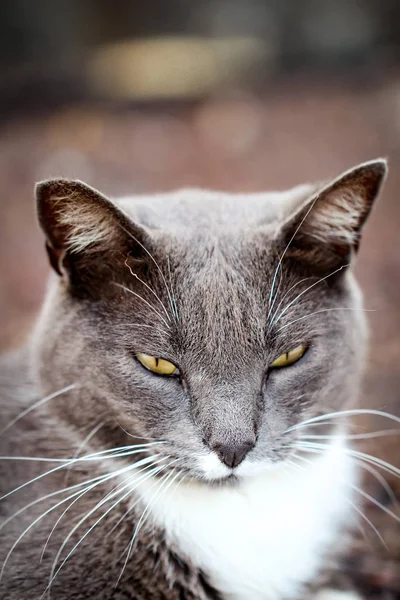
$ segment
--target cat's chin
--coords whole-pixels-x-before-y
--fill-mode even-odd
[[[240,478],[236,476],[236,475],[233,471],[230,475],[223,477],[211,479],[210,478],[198,477],[197,480],[200,484],[209,487],[237,486],[240,482]]]

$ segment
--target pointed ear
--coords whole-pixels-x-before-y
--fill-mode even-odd
[[[321,189],[309,199],[288,218],[283,226],[284,242],[288,247],[287,253],[297,259],[307,262],[320,270],[335,269],[349,263],[353,255],[358,249],[362,228],[377,197],[387,172],[387,162],[383,159],[378,159],[360,165],[346,172]]]
[[[102,279],[108,278],[129,255],[138,260],[144,256],[144,248],[150,236],[143,229],[132,222],[116,205],[94,189],[79,181],[58,179],[41,182],[36,187],[37,212],[40,225],[46,236],[46,246],[51,265],[59,275],[65,277],[71,285],[83,289],[95,284],[100,285]]]

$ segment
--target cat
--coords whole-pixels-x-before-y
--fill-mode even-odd
[[[359,477],[346,440],[346,412],[355,404],[366,345],[366,326],[361,294],[350,267],[360,241],[361,231],[386,176],[386,160],[380,159],[359,165],[325,184],[305,184],[283,192],[237,195],[194,189],[111,200],[80,181],[50,180],[38,184],[36,191],[38,217],[52,270],[43,307],[26,347],[1,359],[1,502],[0,597],[9,600],[39,600],[48,596],[55,600],[184,600],[292,600],[311,597],[314,582],[346,532],[358,519],[355,486]],[[317,598],[331,598],[333,591],[319,590]],[[326,442],[314,444],[314,436],[325,434]]]

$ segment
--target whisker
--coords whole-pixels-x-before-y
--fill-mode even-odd
[[[169,324],[157,309],[145,299],[140,295],[122,284],[117,283],[113,282],[114,285],[133,295],[143,302],[144,303],[162,320],[168,329],[170,328]]]
[[[269,298],[269,307],[267,315],[267,323],[269,320],[270,316],[273,309],[281,286],[282,280],[282,271],[280,261],[278,261],[278,264],[275,270],[271,287]],[[278,272],[279,269],[279,273],[280,277],[277,289],[274,298],[272,299],[272,295],[275,285],[276,279]]]
[[[173,308],[173,314],[175,318],[176,322],[180,321],[179,320],[179,317],[175,296],[173,292],[172,281],[171,270],[170,263],[170,259],[168,255],[167,256],[167,261],[169,277],[169,281],[170,285],[171,293]]]
[[[164,444],[168,442],[165,440],[159,440],[155,438],[148,437],[141,435],[135,435],[129,432],[125,429],[122,426],[116,419],[113,419],[116,424],[129,436],[135,439],[142,439],[148,441],[147,445],[149,446],[157,444]]]
[[[290,239],[281,256],[279,260],[276,268],[274,274],[270,292],[269,299],[269,304],[271,304],[272,297],[273,295],[276,278],[278,270],[280,267],[284,257],[291,244],[301,227],[318,200],[319,196],[317,195],[310,205],[305,215],[298,226]],[[272,307],[275,302],[277,294],[275,294],[274,303],[273,301]]]
[[[36,499],[23,507],[11,515],[2,522],[0,526],[0,531],[12,520],[33,506],[53,497],[72,490],[77,488],[81,488],[94,482],[102,480],[108,476],[106,475],[99,475],[94,478],[52,492],[46,495]],[[74,496],[73,495],[68,498],[62,501],[66,501]]]
[[[153,256],[145,246],[130,232],[123,227],[122,227],[127,234],[144,250],[153,262],[158,270],[164,283],[167,293],[169,299],[169,303],[171,307],[172,312],[173,310],[173,305],[171,295],[171,293],[168,286],[164,275],[159,265]]]
[[[390,516],[398,523],[400,523],[400,517],[377,500],[372,496],[357,486],[353,484],[352,483],[350,487],[356,491],[366,499],[368,500],[377,507]]]
[[[314,316],[314,315],[326,312],[337,311],[341,310],[350,311],[373,312],[377,311],[374,309],[354,308],[342,307],[333,307],[335,308],[330,308],[318,310],[293,320],[288,323],[277,329],[277,333],[295,323],[304,319]]]
[[[353,502],[348,499],[347,500],[348,502],[352,507],[366,522],[371,528],[386,549],[388,548],[386,543],[384,539],[377,528],[376,527],[371,521]]]
[[[383,476],[367,462],[363,459],[357,458],[353,455],[352,458],[359,466],[367,471],[372,474],[375,478],[381,485],[388,495],[393,505],[397,505],[398,501],[395,494],[393,490],[389,484]],[[323,436],[314,436],[317,437],[325,437]],[[355,453],[359,451],[354,450]],[[351,448],[349,452],[352,452]],[[297,458],[302,458],[301,456]]]
[[[181,485],[188,477],[188,475],[181,470],[183,469],[178,469],[178,478],[174,478],[174,480],[170,483],[174,483],[176,479],[176,483],[171,495],[173,498],[173,495],[176,491],[180,484]],[[155,515],[153,515],[152,526],[152,535],[154,536]],[[163,494],[163,496],[168,489],[169,489],[170,485],[168,485],[164,493]],[[191,480],[193,480],[193,477],[191,477]]]
[[[9,422],[4,428],[0,430],[0,436],[4,433],[14,425],[21,419],[26,415],[37,408],[38,408],[47,402],[75,388],[77,384],[75,383],[63,388],[43,398],[24,410],[16,417]]]
[[[135,278],[147,288],[153,295],[158,301],[161,305],[169,321],[171,320],[170,316],[163,302],[162,301],[153,289],[145,282],[135,273],[134,273],[132,269],[127,263],[127,258],[125,261],[125,265],[129,270],[132,276]]]
[[[370,520],[350,499],[346,498],[346,500],[350,505],[368,524],[377,536],[384,546],[386,548],[388,548],[381,534]],[[373,469],[371,468],[375,475],[379,477],[379,481],[382,479],[386,485],[384,486],[386,490],[386,486],[390,489],[393,495],[393,491],[381,475]],[[296,455],[294,457],[307,463],[312,464],[312,461],[300,456]],[[359,524],[357,524],[360,528],[360,530],[365,538],[365,533]],[[356,487],[356,491],[362,492],[363,491]],[[357,463],[361,461],[353,458]],[[367,465],[360,465],[364,467]],[[353,487],[350,483],[350,487]]]
[[[352,434],[346,434],[346,440],[369,439],[378,437],[382,437],[390,435],[400,435],[400,430],[388,429],[386,430],[381,430],[373,432],[360,433]],[[335,435],[320,435],[314,434],[312,435],[308,435],[300,436],[299,439],[304,440],[311,440],[318,439],[325,440],[334,439]]]
[[[134,532],[129,543],[124,551],[121,556],[121,557],[126,553],[127,555],[124,562],[122,569],[116,582],[115,587],[117,587],[120,580],[122,576],[130,556],[131,551],[138,527],[138,526],[142,521],[145,513],[150,503],[148,503],[140,518],[138,522],[134,527]],[[156,491],[159,491],[163,484],[166,477],[170,475],[168,472],[162,476],[160,480],[155,480],[149,489],[156,487]],[[138,500],[135,504],[136,505],[141,501],[139,497]],[[153,494],[152,499],[155,498]]]
[[[307,292],[330,277],[334,275],[344,269],[348,267],[350,263],[343,265],[337,269],[315,282],[309,286],[304,290],[297,295],[292,301],[290,301],[271,325],[272,326],[276,324],[295,302]]]
[[[305,423],[304,428],[309,427],[323,427],[327,425],[335,425],[335,423],[336,422],[327,420],[326,422],[320,422],[313,424],[314,423],[306,424]],[[285,434],[289,433],[294,430],[300,428],[299,426],[303,424],[300,423],[298,424],[290,427],[284,431],[284,435]],[[303,428],[303,427],[304,426],[300,427]]]
[[[400,424],[400,418],[390,413],[376,409],[349,409],[347,410],[337,411],[314,417],[303,421],[287,429],[287,432],[297,429],[306,425],[332,418],[347,416],[366,415],[380,416],[388,419]]]
[[[372,456],[366,453],[362,452],[352,449],[346,448],[345,452],[352,457],[360,458],[368,463],[378,466],[390,474],[400,476],[400,469],[389,463],[377,457]],[[317,444],[309,442],[300,442],[293,447],[295,447],[312,452],[320,452],[328,447],[326,444]]]
[[[268,326],[267,333],[269,332],[275,317],[282,303],[287,296],[295,287],[308,280],[312,279],[312,277],[308,277],[306,278],[301,279],[303,280],[298,281],[288,289],[277,306],[275,311],[271,317],[270,321]],[[270,310],[267,315],[267,321],[269,320]]]
[[[67,498],[62,500],[55,505],[49,508],[32,522],[19,536],[12,546],[7,555],[3,563],[0,573],[0,581],[2,578],[8,561],[14,550],[19,543],[28,532],[39,522],[47,515],[64,503],[73,498],[77,495],[81,494],[81,490],[79,490]],[[117,471],[102,478],[97,482],[93,484],[87,488],[85,488],[85,492],[89,491],[99,484],[128,470],[133,468],[136,465],[129,465],[129,466]],[[149,456],[147,459],[142,459],[149,461]]]
[[[119,526],[121,522],[125,520],[127,517],[141,501],[140,495],[135,502],[129,506],[128,510],[122,515],[114,525],[111,530],[107,533],[105,537],[107,537]],[[151,490],[156,484],[157,486],[158,482],[156,479],[155,481],[151,486]],[[125,550],[122,554],[122,557],[125,552]],[[166,464],[165,469],[167,466]]]
[[[141,500],[140,496],[135,503],[131,505],[128,509],[118,520],[114,525],[111,530],[107,533],[105,537],[108,537],[120,524],[137,505]],[[159,482],[155,481],[151,488],[155,486],[155,485]],[[124,554],[126,549],[122,555]],[[117,536],[115,537],[118,537],[118,533]]]
[[[152,444],[148,444],[127,446],[126,448],[134,448],[136,449],[125,452],[115,452],[115,449],[101,451],[94,454],[76,458],[77,459],[50,459],[39,457],[0,457],[0,460],[18,460],[54,462],[61,462],[62,464],[46,472],[41,474],[30,480],[20,485],[14,489],[0,497],[0,501],[3,500],[12,494],[37,481],[46,476],[70,465],[82,462],[95,460],[105,460],[133,455],[141,452],[149,446],[157,443],[153,442]],[[115,454],[106,455],[111,452]]]
[[[105,423],[104,421],[100,421],[98,424],[93,427],[93,428],[83,440],[79,445],[73,456],[73,459],[78,458],[81,453],[86,446],[102,427],[104,427]],[[70,469],[67,468],[67,472],[64,481],[64,485],[68,484],[67,483],[70,472]]]
[[[285,460],[285,464],[286,464],[292,467],[296,470],[300,470],[302,471],[305,469],[302,469],[300,465],[299,465],[294,462],[293,461],[294,458],[300,458],[296,456],[291,456],[292,460],[288,459]]]
[[[28,456],[0,456],[0,460],[34,461],[41,462],[48,462],[65,463],[87,461],[93,461],[99,459],[107,459],[134,454],[147,448],[151,446],[166,443],[163,441],[154,441],[156,442],[141,444],[134,444],[126,446],[99,451],[91,454],[79,457],[65,458],[32,457]]]
[[[125,561],[120,574],[116,583],[117,587],[131,555],[132,550],[134,542],[141,527],[144,523],[149,512],[151,506],[160,495],[160,493],[164,487],[168,480],[174,473],[174,468],[172,471],[163,476],[161,481],[155,494],[151,497],[144,510],[136,526],[130,542],[128,547],[127,554]],[[172,483],[180,473],[178,472],[171,482]],[[172,462],[177,462],[177,459],[174,461]]]
[[[66,537],[59,550],[54,561],[49,583],[45,591],[47,591],[66,562],[72,554],[99,522],[105,518],[113,509],[116,506],[133,492],[143,481],[165,468],[166,468],[164,464],[159,467],[157,467],[144,475],[140,480],[135,482],[134,487],[131,487],[131,481],[118,492],[119,493],[128,487],[130,489],[124,494],[104,513],[96,521],[74,546],[68,553],[56,571],[55,572],[55,567],[63,550],[71,537],[75,532],[83,523],[88,518],[105,503],[105,499],[96,504],[74,527]],[[107,499],[108,501],[112,496],[109,495]],[[115,492],[111,495],[116,496]]]
[[[162,455],[160,455],[155,457],[160,459],[155,461],[153,457],[149,457],[140,461],[134,465],[129,465],[129,467],[125,468],[123,472],[127,472],[133,468],[143,467],[137,473],[135,469],[134,476],[138,475],[146,471],[149,467],[153,467],[163,461],[164,457],[158,458]],[[59,523],[72,506],[74,504],[85,494],[93,488],[89,488],[91,489],[86,489],[76,498],[73,501],[62,513],[57,520],[52,529],[47,539],[42,552],[41,559],[43,558],[45,551],[53,533]],[[133,476],[130,476],[115,487],[104,498],[104,503],[111,497],[113,496],[115,491],[124,484],[127,480],[131,481]],[[113,474],[107,480],[117,476]],[[117,472],[117,475],[121,475],[121,472]]]
[[[367,471],[372,474],[386,492],[391,502],[394,506],[398,506],[398,501],[396,496],[392,488],[386,480],[382,475],[382,474],[375,469],[369,464],[360,459],[354,458],[353,459],[359,466]]]
[[[117,426],[127,435],[135,439],[140,439],[151,440],[151,441],[156,444],[161,442],[158,440],[154,440],[154,438],[149,438],[141,436],[137,436],[129,432],[114,418],[115,419],[113,419]]]

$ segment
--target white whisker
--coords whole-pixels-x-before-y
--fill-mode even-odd
[[[7,554],[2,566],[0,573],[0,580],[2,579],[7,563],[11,555],[16,547],[26,534],[39,522],[47,515],[64,503],[78,495],[83,493],[79,490],[67,498],[62,500],[55,505],[49,508],[32,522],[19,536]],[[130,465],[111,474],[104,476],[104,478],[100,478],[96,483],[92,484],[87,488],[85,488],[85,492],[89,491],[104,481],[106,481],[132,468],[136,465]],[[142,459],[147,461],[151,460],[149,456],[147,459]]]
[[[294,460],[286,459],[285,462],[288,466],[291,466],[294,470],[298,471],[302,471],[305,470],[301,468],[300,465],[299,465],[292,461]],[[293,459],[299,457],[294,456],[290,457]]]
[[[297,322],[321,313],[341,310],[350,311],[375,312],[375,309],[354,308],[342,307],[333,307],[335,308],[330,308],[318,310],[293,320],[288,323],[277,329],[277,333],[282,330]]]
[[[176,322],[178,322],[179,318],[175,296],[173,292],[172,281],[171,271],[170,262],[169,256],[167,254],[167,261],[169,277],[169,281],[170,285],[172,302],[173,308],[173,312]]]
[[[144,250],[153,262],[158,270],[164,283],[167,293],[169,299],[169,303],[171,307],[172,312],[173,310],[173,305],[171,295],[171,293],[168,286],[164,275],[159,265],[147,248],[130,232],[123,227],[122,227],[127,234]]]
[[[369,519],[350,499],[346,498],[346,500],[350,505],[368,524],[374,532],[385,547],[387,547],[385,542],[379,531],[377,529]],[[373,469],[371,467],[371,471],[377,476],[379,476],[379,480],[383,484],[381,480],[385,481],[385,490],[387,485],[393,494],[393,491],[381,475]],[[295,458],[312,465],[312,461],[300,456],[296,455],[295,454]],[[355,488],[358,492],[362,493],[362,491],[357,487],[350,484],[350,487]],[[365,538],[365,532],[358,523],[358,525]],[[353,458],[358,464],[362,462]],[[370,468],[366,465],[361,464],[364,468],[366,467]]]
[[[288,428],[287,432],[306,426],[306,425],[332,418],[361,415],[367,415],[380,416],[387,419],[392,420],[400,424],[400,417],[396,417],[395,415],[376,409],[349,409],[347,410],[337,411],[314,417],[303,421],[289,428]]]
[[[43,398],[24,410],[16,417],[12,420],[0,431],[0,435],[1,435],[14,425],[21,419],[26,415],[37,408],[38,408],[47,402],[75,388],[77,384],[75,383],[63,388]]]
[[[394,506],[398,506],[398,501],[396,496],[393,490],[389,484],[383,476],[375,469],[369,464],[362,460],[353,457],[353,460],[362,468],[371,473],[378,482],[386,492],[391,501]]]
[[[377,528],[376,527],[371,521],[354,503],[349,500],[347,500],[348,502],[352,507],[367,523],[371,528],[386,549],[387,549],[387,545],[384,539]]]
[[[281,266],[281,264],[286,253],[291,244],[304,222],[313,208],[319,197],[318,194],[310,205],[305,215],[298,226],[290,239],[279,260],[276,268],[274,274],[270,292],[269,299],[269,304],[271,304],[272,297],[274,290],[275,283],[278,270]],[[279,289],[278,290],[273,301],[272,308],[274,304],[279,290]]]
[[[125,261],[125,265],[129,270],[133,278],[134,277],[135,278],[147,288],[153,295],[158,301],[161,305],[169,321],[171,320],[170,316],[164,304],[160,298],[152,288],[137,275],[127,263],[127,258]]]
[[[171,484],[175,482],[176,480],[176,485],[171,493],[171,497],[174,497],[174,494],[179,486],[180,485],[187,479],[188,475],[184,473],[181,469],[178,469],[178,476],[174,478]],[[154,535],[155,515],[153,515],[152,526],[152,533],[154,537]],[[164,489],[163,495],[165,494],[168,489],[169,489],[170,485],[169,484],[165,490]],[[193,480],[193,477],[191,477],[191,480]]]
[[[271,327],[275,317],[282,303],[287,296],[294,288],[308,280],[312,279],[312,277],[309,277],[305,278],[301,279],[303,280],[298,281],[288,289],[278,304],[272,316],[271,316],[267,331],[269,331]],[[267,322],[269,319],[270,310],[267,315]]]
[[[30,480],[20,485],[14,489],[0,497],[0,501],[6,498],[12,494],[52,473],[53,473],[70,465],[88,461],[105,460],[127,456],[130,456],[141,452],[149,446],[155,445],[156,441],[151,444],[147,444],[127,446],[126,448],[134,448],[134,450],[119,452],[121,451],[116,452],[116,449],[106,450],[74,459],[50,459],[39,457],[0,457],[0,460],[25,460],[30,461],[61,462],[62,464],[46,472],[41,474]],[[113,455],[109,452],[114,452]],[[162,442],[157,442],[161,444]]]
[[[120,574],[116,583],[116,587],[120,581],[125,569],[131,554],[134,542],[141,527],[144,522],[146,517],[150,510],[151,506],[160,495],[161,490],[163,489],[168,480],[174,472],[174,468],[171,472],[163,476],[157,490],[156,491],[147,504],[136,526],[127,550],[127,555],[123,566]],[[179,471],[175,476],[175,480],[178,475],[179,475]],[[177,462],[177,458],[173,463]],[[174,480],[173,478],[171,484]]]
[[[106,475],[100,475],[94,478],[52,492],[46,495],[36,499],[23,507],[11,515],[1,523],[0,527],[0,531],[11,521],[18,516],[33,506],[53,497],[59,495],[77,488],[81,488],[85,486],[89,485],[94,482],[102,480],[108,476]],[[72,495],[68,498],[63,500],[63,502],[75,496]]]
[[[73,459],[77,458],[90,441],[105,424],[102,420],[101,422],[94,426],[93,428],[82,441],[73,455]],[[68,484],[67,483],[70,472],[70,469],[67,468],[67,472],[64,481],[64,485]]]
[[[390,435],[400,435],[400,430],[390,429],[385,430],[381,430],[373,432],[360,433],[350,434],[346,434],[346,440],[368,439],[372,439],[378,437],[382,437]],[[315,439],[325,440],[334,439],[336,435],[320,435],[314,434],[312,435],[308,435],[300,436],[299,439],[304,440],[317,440]],[[315,424],[310,424],[311,427]],[[324,425],[326,423],[321,423]]]
[[[122,284],[117,283],[113,282],[114,285],[133,295],[143,302],[144,303],[162,320],[168,329],[170,328],[169,324],[157,309],[139,294],[130,289]]]
[[[334,275],[344,269],[348,267],[350,263],[343,265],[337,269],[315,282],[309,286],[304,290],[297,295],[292,301],[290,301],[275,320],[274,322],[271,322],[271,326],[276,325],[282,317],[297,300],[310,290],[330,277]]]
[[[381,468],[385,471],[393,475],[400,476],[400,469],[389,463],[383,460],[360,451],[355,450],[347,448],[345,452],[352,457],[358,458]],[[313,452],[320,452],[328,447],[326,444],[319,444],[308,442],[301,442],[294,445],[296,448]]]
[[[74,527],[67,536],[61,546],[54,560],[49,583],[45,591],[46,592],[50,587],[52,583],[66,562],[76,549],[96,526],[100,522],[122,501],[127,497],[146,479],[152,476],[167,466],[161,465],[160,467],[156,467],[149,472],[139,478],[133,485],[130,482],[117,492],[113,492],[112,494],[107,496],[107,500],[103,498],[103,500],[97,503]],[[124,494],[104,513],[96,521],[90,528],[73,547],[68,553],[56,571],[55,570],[56,565],[62,552],[69,540],[75,532],[83,523],[107,501],[112,497],[126,489],[129,486],[128,492]]]
[[[356,491],[366,499],[368,500],[377,507],[390,516],[398,523],[400,523],[400,517],[397,515],[392,511],[386,507],[372,496],[357,486],[353,485],[349,486]]]
[[[149,467],[153,467],[163,461],[164,457],[157,456],[155,457],[150,457],[123,469],[122,472],[117,470],[117,473],[107,477],[106,481],[118,475],[120,475],[135,468],[134,475],[129,476],[111,490],[103,499],[104,503],[111,497],[115,496],[114,492],[123,485],[127,480],[131,483],[132,478],[146,471]],[[58,524],[74,504],[85,494],[92,489],[92,487],[85,490],[76,498],[73,501],[61,514],[54,525],[47,539],[42,552],[41,559],[42,560],[46,549],[52,535]],[[135,470],[140,467],[144,467],[137,471]],[[154,460],[155,458],[159,460]]]

